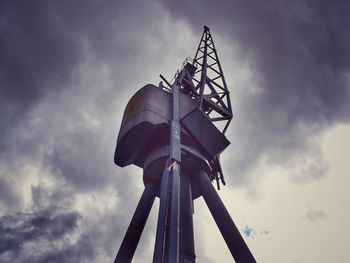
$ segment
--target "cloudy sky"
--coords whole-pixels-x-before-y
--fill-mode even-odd
[[[82,1],[26,1],[0,0],[0,262],[111,262],[114,258],[143,189],[141,170],[135,167],[119,168],[113,162],[115,143],[125,105],[133,94],[146,83],[158,84],[160,73],[170,79],[186,57],[193,57],[205,24],[210,27],[231,94],[234,118],[227,132],[231,145],[221,156],[227,184],[219,193],[258,262],[274,263],[347,262],[350,239],[349,179],[350,165],[348,160],[350,144],[350,30],[350,3],[345,0],[328,1],[324,0],[218,1],[169,1],[165,0],[129,1],[94,0]],[[195,227],[197,262],[232,262],[232,258],[201,197],[195,201]],[[151,261],[152,257],[158,205],[156,200],[135,256],[135,262]]]

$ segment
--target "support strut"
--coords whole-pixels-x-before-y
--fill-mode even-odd
[[[213,186],[207,174],[203,171],[197,171],[193,176],[193,181],[197,184],[200,189],[204,199],[219,229],[233,257],[237,263],[257,263],[250,251],[228,212],[214,187]]]
[[[146,185],[142,195],[133,216],[128,228],[116,257],[114,263],[120,263],[131,262],[146,222],[150,212],[159,186],[155,183],[150,183]]]
[[[182,171],[180,177],[181,178],[180,183],[180,242],[179,257],[181,263],[185,262],[188,263],[194,263],[196,258],[195,251],[194,237],[193,220],[193,206],[191,186],[190,179],[187,174]]]

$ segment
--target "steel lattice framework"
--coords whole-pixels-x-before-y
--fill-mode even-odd
[[[177,81],[181,86],[183,92],[199,102],[200,110],[204,112],[209,117],[212,122],[224,124],[222,125],[218,124],[217,127],[222,129],[222,133],[225,133],[229,125],[232,118],[232,110],[229,92],[217,52],[209,28],[205,26],[203,33],[193,60],[189,58],[186,59],[181,70],[176,75],[175,81]]]

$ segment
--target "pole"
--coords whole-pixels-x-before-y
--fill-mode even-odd
[[[168,202],[169,195],[168,197],[169,187],[169,170],[165,169],[162,175],[161,183],[160,188],[160,202],[159,207],[158,220],[156,234],[155,247],[154,252],[153,263],[159,263],[164,262],[166,256],[165,254],[166,252],[164,248],[166,247],[167,238],[166,238],[168,230],[168,221],[169,223],[168,215],[169,209],[168,211],[168,206],[169,200]]]
[[[190,181],[188,175],[182,171],[180,177],[180,231],[179,254],[180,262],[193,263],[195,262],[196,255],[195,254],[194,234],[193,227],[193,205],[191,187]]]
[[[123,240],[116,257],[114,263],[120,263],[131,262],[143,230],[151,209],[159,186],[155,183],[150,183],[146,185],[142,195],[133,216],[126,233]]]
[[[233,257],[237,263],[257,263],[250,251],[228,212],[225,207],[223,203],[212,184],[207,174],[203,171],[197,171],[192,177],[194,181],[200,189],[206,203],[221,233]]]
[[[180,182],[181,143],[180,140],[180,126],[179,121],[180,117],[179,94],[180,85],[174,84],[171,91],[172,93],[170,135],[170,143],[169,159],[167,163],[161,179],[160,196],[160,203],[157,228],[155,248],[154,252],[153,263],[179,263],[179,216],[180,206],[179,202]]]

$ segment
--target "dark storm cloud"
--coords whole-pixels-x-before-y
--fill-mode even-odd
[[[14,192],[13,186],[3,178],[0,177],[0,202],[1,202],[7,207],[17,207],[19,202],[19,199]]]
[[[348,1],[222,1],[163,1],[163,5],[174,17],[183,19],[188,22],[196,33],[205,24],[211,27],[213,34],[218,34],[227,42],[238,48],[235,59],[241,60],[242,64],[249,65],[253,73],[253,80],[244,87],[240,87],[239,98],[232,98],[234,113],[232,137],[235,141],[233,151],[236,155],[228,166],[236,175],[235,182],[242,181],[242,174],[249,174],[261,159],[275,163],[286,164],[293,168],[298,165],[294,159],[315,155],[314,167],[327,167],[316,145],[310,138],[320,133],[332,124],[350,121],[349,97],[350,33],[348,29],[350,22],[350,5]],[[318,168],[315,170],[309,169],[309,174],[302,177],[320,178],[324,172]],[[234,79],[235,73],[225,71],[225,63],[229,58],[221,58],[226,75]],[[216,44],[220,58],[220,42]],[[239,67],[239,61],[234,64]],[[229,87],[232,91],[236,87]]]
[[[82,233],[82,229],[79,226],[83,218],[81,214],[71,209],[72,193],[61,185],[56,188],[50,190],[40,185],[31,188],[33,205],[28,212],[21,212],[11,213],[0,217],[0,262],[82,262],[95,259],[96,250],[92,244],[91,236],[87,233]],[[72,238],[75,234],[76,238]]]
[[[63,262],[86,262],[86,260],[91,260],[93,261],[95,257],[94,252],[93,239],[85,235],[81,235],[79,239],[75,244],[66,246],[61,249],[56,249],[52,251],[45,252],[41,255],[37,257],[31,256],[25,262],[41,263],[52,262],[58,263]]]
[[[155,4],[132,1],[41,1],[25,3],[14,1],[1,1],[0,42],[0,85],[1,89],[0,106],[1,117],[0,128],[2,135],[0,139],[1,154],[6,163],[23,156],[28,159],[37,159],[39,163],[58,175],[66,178],[78,187],[87,189],[91,186],[96,186],[106,182],[106,178],[112,175],[110,156],[113,156],[113,150],[123,107],[127,100],[123,95],[131,96],[130,88],[138,89],[129,83],[143,82],[144,77],[136,78],[132,74],[147,75],[145,50],[149,47],[142,42],[154,40],[150,33]],[[104,68],[110,71],[110,80],[103,79],[86,81],[89,74],[98,78]],[[93,130],[87,126],[92,122],[98,122],[98,127]],[[41,106],[42,102],[46,102],[45,106]],[[117,103],[123,99],[123,104]],[[112,117],[116,121],[111,123]]]
[[[72,233],[77,227],[78,221],[80,217],[79,213],[69,212],[61,212],[46,210],[30,213],[18,213],[11,215],[7,215],[0,218],[0,259],[4,262],[49,262],[41,260],[43,257],[51,262],[59,262],[59,258],[65,258],[75,253],[75,250],[82,250],[78,242],[83,242],[84,237],[75,244],[71,245],[64,242],[63,248],[60,249],[59,241],[63,241],[64,237]],[[92,252],[85,252],[88,258],[93,258]],[[90,247],[85,245],[85,250],[89,251]],[[33,254],[40,254],[34,257]]]
[[[145,63],[151,58],[157,60],[156,51],[150,43],[158,35],[153,25],[160,25],[154,18],[158,16],[157,3],[133,1],[93,1],[34,1],[23,3],[19,1],[1,1],[0,6],[0,128],[1,132],[0,145],[0,178],[1,254],[0,261],[9,262],[80,262],[111,261],[122,238],[140,194],[137,187],[142,183],[142,177],[124,170],[123,175],[113,163],[113,153],[120,119],[127,100],[138,87],[139,83],[144,83],[148,70]],[[149,234],[145,230],[146,244],[138,248],[141,253],[147,248]],[[80,208],[79,213],[73,207],[73,203]],[[12,212],[24,209],[28,212]],[[107,207],[110,200],[113,208]],[[108,202],[100,201],[106,199],[108,191]],[[140,184],[131,183],[136,179]],[[28,186],[31,192],[28,198]]]
[[[69,30],[62,30],[62,18],[56,15],[52,3],[48,2],[44,4],[37,1],[21,3],[13,1],[1,1],[0,46],[0,75],[1,95],[0,99],[1,119],[1,129],[5,134],[10,133],[16,123],[26,116],[31,106],[39,100],[48,89],[61,89],[68,76],[72,66],[80,56],[79,43],[71,41]],[[5,144],[7,143],[6,136],[2,136],[0,145],[4,149]]]
[[[0,105],[1,119],[0,128],[3,135],[0,140],[1,149],[11,148],[11,134],[16,125],[27,118],[28,112],[49,92],[59,92],[67,86],[71,80],[73,70],[86,56],[86,49],[90,48],[92,52],[107,56],[112,49],[108,42],[114,38],[113,34],[124,31],[113,24],[123,21],[125,8],[128,8],[123,1],[114,2],[110,1],[36,1],[26,2],[5,0],[0,3],[0,80],[1,90]],[[128,51],[124,49],[122,53],[117,51],[119,57],[128,56]],[[129,4],[131,10],[133,5]]]
[[[128,59],[132,61],[132,55],[139,43],[130,41],[127,36],[134,36],[130,32],[137,32],[137,28],[125,28],[125,22],[134,25],[131,21],[136,17],[147,20],[147,16],[138,16],[145,6],[136,4],[131,1],[33,1],[24,3],[20,1],[2,1],[0,9],[0,110],[1,116],[0,129],[2,133],[0,140],[1,154],[6,165],[25,156],[27,166],[33,160],[70,180],[77,185],[85,183],[87,188],[90,181],[85,178],[96,179],[92,184],[111,174],[111,170],[98,171],[102,166],[97,164],[101,159],[92,160],[91,154],[96,149],[100,151],[100,158],[105,158],[106,154],[101,152],[104,141],[113,146],[113,141],[100,139],[113,129],[115,138],[117,130],[117,124],[101,127],[97,132],[87,131],[88,120],[82,121],[82,114],[94,115],[93,121],[98,120],[105,125],[112,113],[107,111],[117,109],[114,103],[122,98],[116,94],[126,79],[128,69],[123,63]],[[95,72],[99,72],[104,63],[113,68],[115,77],[119,85],[101,89],[102,82],[96,82],[94,98],[81,99],[84,95],[88,96],[92,89],[90,82],[78,92],[69,94],[67,90],[79,90],[79,72],[91,57],[89,68],[96,67]],[[45,112],[33,112],[50,95],[51,105],[46,105]],[[14,176],[16,168],[14,164],[8,173]],[[59,100],[60,106],[54,103]],[[69,95],[63,96],[64,91]],[[80,126],[74,126],[78,122]]]
[[[29,156],[33,159],[38,158],[38,153],[40,146],[40,139],[37,141],[30,136],[30,127],[28,127],[28,119],[31,111],[45,96],[49,92],[60,92],[70,80],[71,71],[81,58],[82,52],[82,34],[77,28],[77,23],[71,23],[67,21],[73,19],[66,13],[69,9],[64,2],[45,1],[45,3],[38,1],[27,2],[7,1],[2,1],[0,5],[0,85],[1,89],[0,104],[0,111],[1,117],[0,128],[2,135],[0,139],[1,155],[5,161],[1,170],[5,170],[4,166],[10,166],[2,176],[14,178],[23,164],[19,158],[23,156]],[[8,197],[15,195],[11,187],[7,189]],[[18,165],[12,165],[15,159]],[[31,163],[27,160],[26,164]]]

